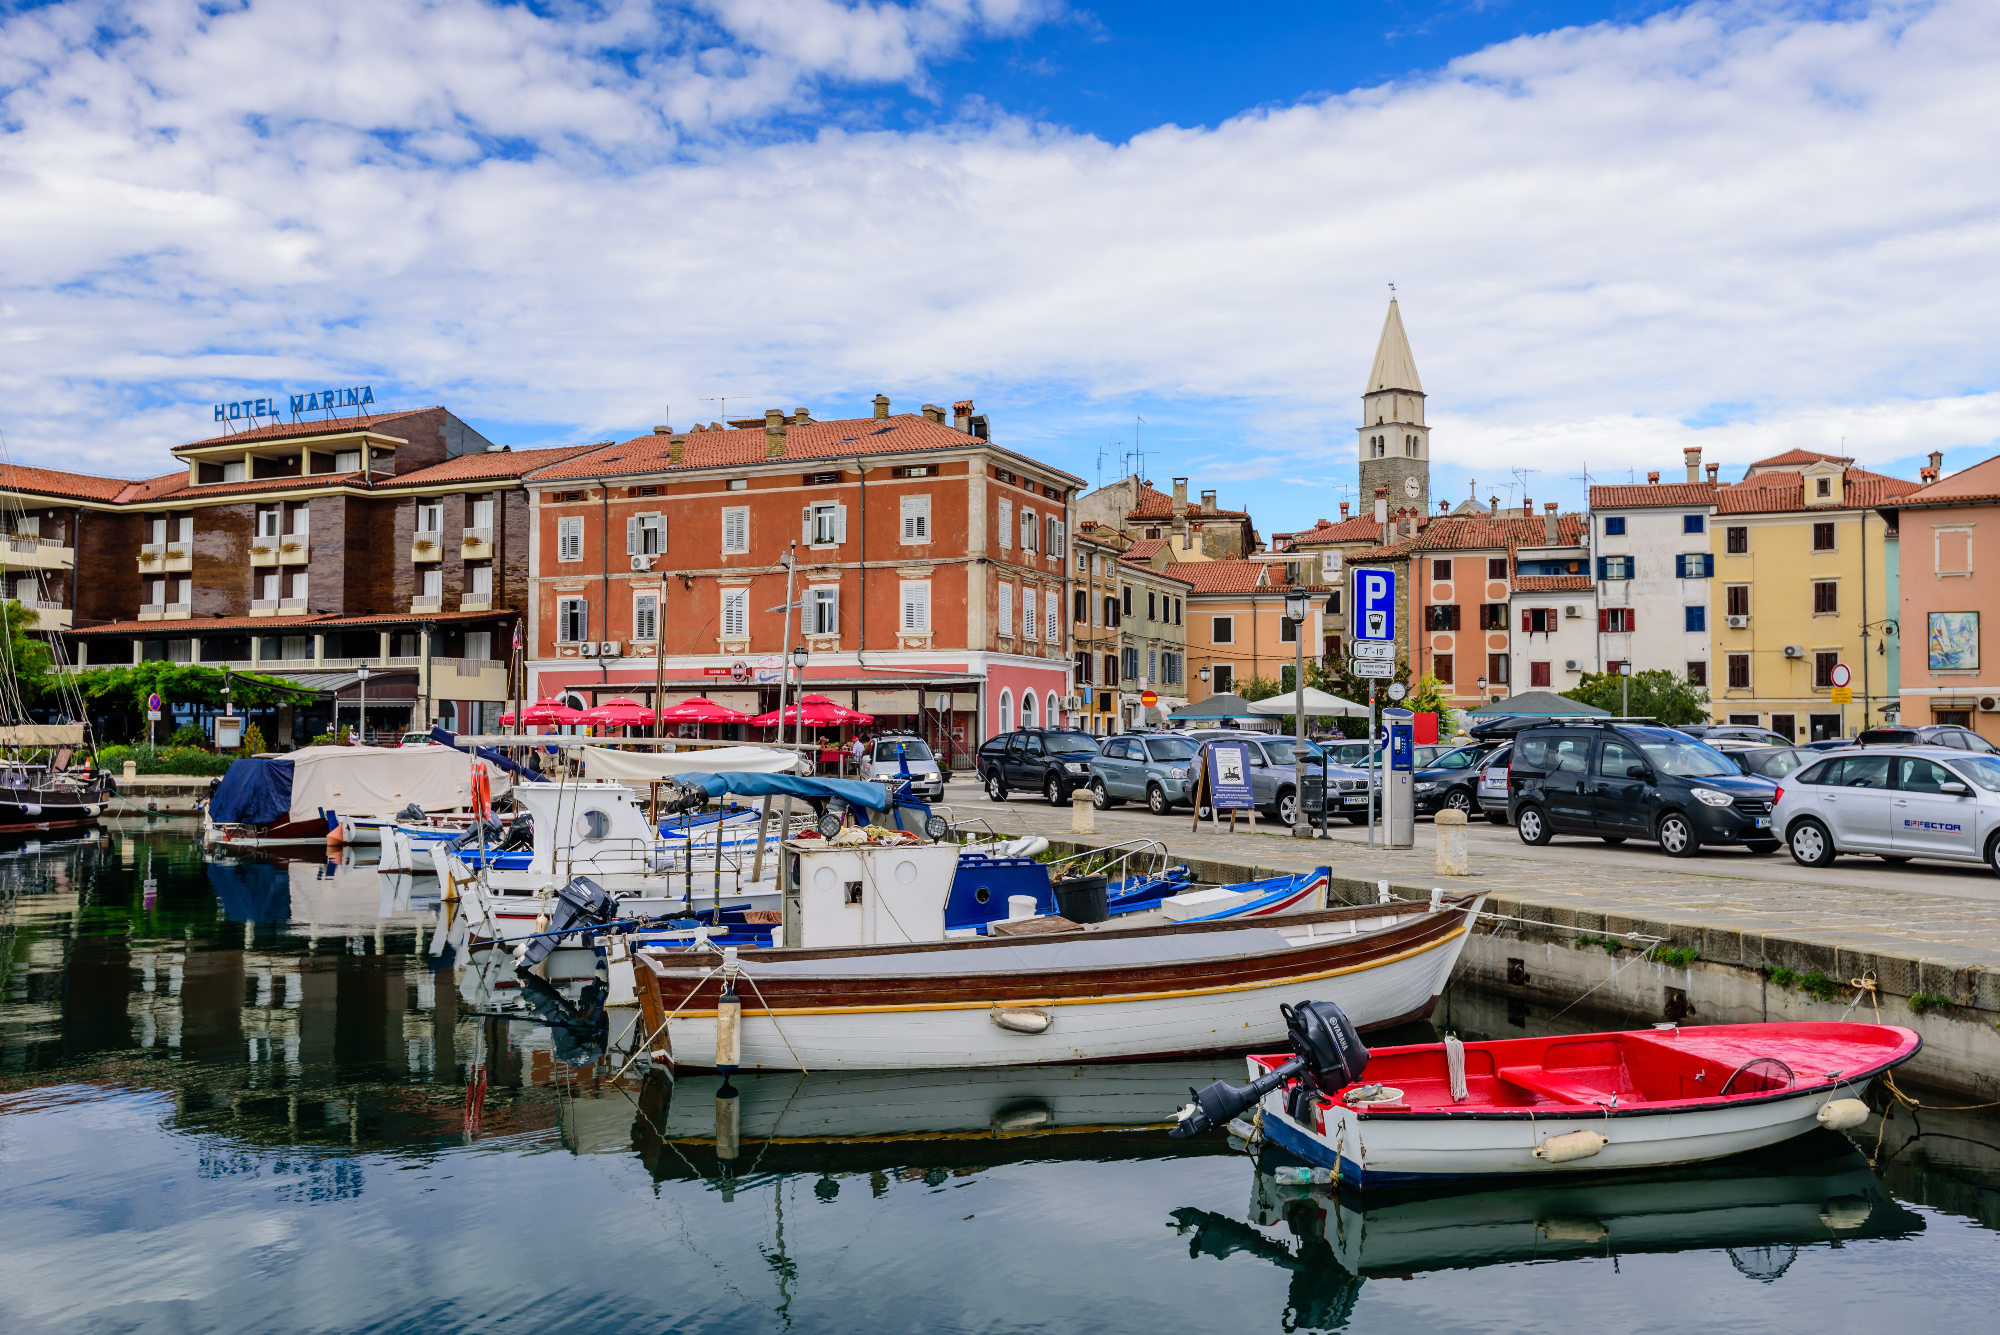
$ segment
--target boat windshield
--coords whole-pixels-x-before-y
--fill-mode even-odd
[[[1634,734],[1633,738],[1652,765],[1661,772],[1684,777],[1741,777],[1742,772],[1738,766],[1719,751],[1691,739],[1671,740],[1655,735]]]
[[[1982,754],[1966,757],[1951,757],[1951,767],[1971,778],[1973,782],[1983,789],[2000,792],[2000,757]]]
[[[874,758],[877,762],[893,762],[897,760],[899,749],[910,761],[931,760],[935,758],[924,741],[916,738],[902,738],[893,740],[877,740]]]

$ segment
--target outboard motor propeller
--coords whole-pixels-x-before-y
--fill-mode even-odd
[[[1349,1018],[1335,1002],[1306,1001],[1296,1008],[1281,1004],[1294,1056],[1291,1060],[1242,1087],[1218,1081],[1199,1091],[1190,1090],[1193,1100],[1177,1113],[1177,1126],[1168,1133],[1175,1138],[1189,1138],[1224,1125],[1257,1103],[1266,1095],[1301,1073],[1323,1093],[1330,1095],[1360,1079],[1370,1055]]]
[[[523,950],[516,963],[517,973],[531,970],[550,954],[567,934],[615,920],[616,914],[616,899],[599,884],[587,877],[577,876],[558,892],[547,931],[524,943]]]

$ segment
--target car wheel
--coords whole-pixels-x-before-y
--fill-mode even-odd
[[[1149,784],[1147,792],[1147,806],[1149,811],[1156,815],[1164,815],[1169,813],[1172,805],[1166,797],[1162,788],[1157,784]]]
[[[1673,857],[1690,857],[1699,853],[1700,843],[1692,823],[1684,813],[1671,812],[1662,818],[1657,829],[1657,838],[1662,851]]]
[[[1746,843],[1747,850],[1755,855],[1765,855],[1775,851],[1780,846],[1778,840],[1757,840]]]
[[[1799,822],[1792,827],[1787,840],[1792,857],[1799,865],[1816,868],[1830,865],[1837,855],[1835,846],[1826,827],[1816,820],[1808,818]]]
[[[1044,798],[1050,806],[1058,806],[1064,801],[1066,796],[1059,777],[1053,773],[1046,775],[1044,786]]]
[[[1284,789],[1279,792],[1274,808],[1274,816],[1279,823],[1288,827],[1297,824],[1300,818],[1298,799],[1294,790]]]
[[[986,781],[986,791],[990,800],[997,802],[1003,802],[1007,800],[1008,790],[1000,775],[996,773],[989,776]]]
[[[1599,837],[1606,843],[1612,845],[1620,845],[1627,841],[1628,836],[1611,836],[1607,835]]]
[[[1091,789],[1094,807],[1098,810],[1107,810],[1113,804],[1102,779],[1094,779],[1091,784]]]
[[[1893,865],[1900,865],[1911,861],[1910,856],[1896,855],[1879,855],[1882,860]]]
[[[1986,859],[1990,867],[1995,871],[1996,875],[2000,875],[2000,834],[1989,840],[1986,851]]]
[[[1553,835],[1546,817],[1541,808],[1534,806],[1523,806],[1516,816],[1517,831],[1523,843],[1532,846],[1541,846],[1549,843]]]
[[[1444,804],[1446,808],[1470,815],[1473,811],[1474,805],[1471,794],[1462,789],[1455,789],[1447,793]]]

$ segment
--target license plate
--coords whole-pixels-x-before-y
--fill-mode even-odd
[[[1342,803],[1343,806],[1363,806],[1367,805],[1367,797],[1365,796],[1348,796],[1343,798]]]
[[[1767,816],[1753,818],[1753,824],[1755,828],[1762,829],[1768,829],[1771,825],[1771,818]]]

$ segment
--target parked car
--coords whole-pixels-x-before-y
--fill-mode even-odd
[[[1775,850],[1779,842],[1773,831],[1772,806],[1778,787],[1770,780],[1744,775],[1726,755],[1683,733],[1665,727],[1584,720],[1526,730],[1517,736],[1509,774],[1509,814],[1524,844],[1543,846],[1557,833],[1596,836],[1613,845],[1634,837],[1654,839],[1669,856],[1694,856],[1704,844],[1742,844],[1758,854]]]
[[[1152,813],[1162,814],[1191,799],[1198,745],[1185,737],[1161,734],[1145,736],[1127,734],[1104,739],[1092,764],[1091,788],[1096,806],[1101,810],[1128,800],[1144,800]]]
[[[1323,746],[1332,763],[1353,768],[1367,768],[1371,749],[1372,744],[1364,739],[1328,743]]]
[[[1787,775],[1821,758],[1818,752],[1808,748],[1792,746],[1780,747],[1765,747],[1733,748],[1724,752],[1744,774],[1780,781]]]
[[[942,802],[944,790],[944,780],[940,765],[924,740],[913,734],[890,734],[877,737],[862,759],[858,776],[864,779],[900,777],[906,763],[914,795],[931,802]]]
[[[1985,862],[2000,875],[2000,756],[1939,746],[1851,749],[1825,758],[1785,778],[1773,816],[1796,863],[1821,868],[1844,854],[1871,854],[1897,864],[1919,857],[1966,863]]]
[[[1746,724],[1708,724],[1704,725],[1679,725],[1674,730],[1699,738],[1712,745],[1721,740],[1744,742],[1764,746],[1794,746],[1796,739],[1756,725]]]
[[[1865,746],[1886,745],[1918,746],[1932,745],[1982,753],[1993,753],[1997,748],[1973,731],[1960,725],[1881,725],[1880,726],[1863,730],[1854,740],[1854,744]]]
[[[1448,807],[1470,815],[1480,810],[1477,791],[1484,758],[1496,749],[1493,745],[1476,743],[1451,749],[1433,759],[1428,767],[1419,769],[1414,776],[1414,808],[1417,815],[1430,815]]]
[[[1005,801],[1014,790],[1040,793],[1053,806],[1068,801],[1073,790],[1089,784],[1099,739],[1077,730],[1023,729],[997,736],[983,744],[978,755],[977,774],[992,801]]]
[[[1238,730],[1196,729],[1183,734],[1197,744],[1216,741],[1243,745],[1246,754],[1253,799],[1260,814],[1289,826],[1298,819],[1299,806],[1294,779],[1295,739],[1267,734],[1261,735]],[[1308,740],[1305,744],[1310,774],[1322,764],[1326,753]]]
[[[1479,808],[1491,823],[1505,825],[1509,822],[1508,807],[1508,770],[1513,748],[1511,742],[1499,746],[1483,759],[1477,786]]]

